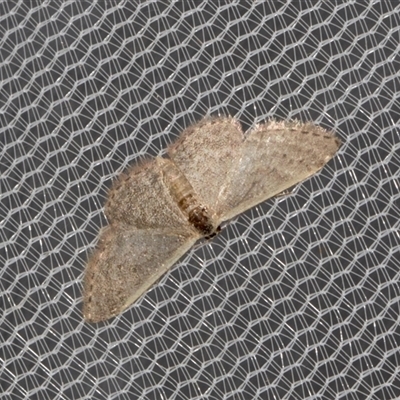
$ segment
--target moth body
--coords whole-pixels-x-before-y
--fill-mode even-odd
[[[335,154],[340,144],[339,139],[327,131],[310,123],[268,121],[245,135],[236,119],[229,118],[207,118],[187,128],[176,143],[168,151],[169,158],[158,157],[135,166],[118,178],[111,189],[105,207],[105,213],[110,225],[101,231],[98,248],[89,259],[86,269],[83,314],[88,323],[103,321],[120,313],[133,303],[145,292],[202,237],[211,237],[219,232],[219,224],[284,191],[320,170]]]

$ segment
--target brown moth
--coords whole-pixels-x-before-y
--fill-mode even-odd
[[[120,176],[111,189],[105,207],[105,213],[110,224],[101,233],[98,247],[90,258],[85,272],[83,314],[87,322],[99,322],[119,314],[132,304],[156,282],[200,238],[213,236],[218,232],[221,223],[233,217],[302,181],[322,168],[336,154],[341,141],[331,133],[310,123],[270,121],[257,127],[245,136],[240,125],[234,118],[223,118],[207,118],[185,130],[177,142],[170,147],[167,158],[158,157],[145,163],[135,166]]]

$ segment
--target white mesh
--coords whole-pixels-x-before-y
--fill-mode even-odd
[[[1,368],[0,373],[1,399],[357,399],[395,399],[400,393],[399,317],[400,307],[399,227],[400,144],[399,125],[400,105],[400,8],[397,1],[195,1],[102,1],[28,2],[0,1],[0,151],[0,210]],[[268,118],[311,120],[337,132],[344,142],[338,154],[319,174],[297,186],[292,194],[267,201],[227,224],[217,238],[196,246],[161,281],[124,314],[105,323],[91,326],[82,321],[82,282],[85,260],[95,246],[99,229],[106,224],[102,208],[108,187],[119,172],[135,160],[162,153],[183,128],[206,115],[234,114],[246,129]]]

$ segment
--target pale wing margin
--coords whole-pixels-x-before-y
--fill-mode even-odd
[[[168,229],[136,229],[131,226],[126,226],[120,224],[107,226],[101,233],[99,246],[90,259],[87,266],[84,285],[84,300],[83,313],[86,321],[94,323],[108,319],[120,313],[135,301],[146,291],[184,254],[189,250],[199,237],[197,233],[190,229],[172,232]]]
[[[217,205],[217,217],[222,221],[228,220],[254,206],[302,181],[322,168],[336,153],[340,145],[340,140],[330,132],[311,123],[303,124],[296,122],[282,122],[271,121],[259,126],[248,135],[241,146],[239,153],[228,174],[226,182],[221,190]]]

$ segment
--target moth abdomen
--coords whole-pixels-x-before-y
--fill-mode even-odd
[[[183,213],[187,216],[189,222],[200,234],[207,236],[211,235],[216,230],[210,213],[207,207],[200,202],[192,186],[185,176],[173,162],[173,161],[159,158],[159,162],[161,165],[164,177],[164,181],[169,190],[169,193]]]

